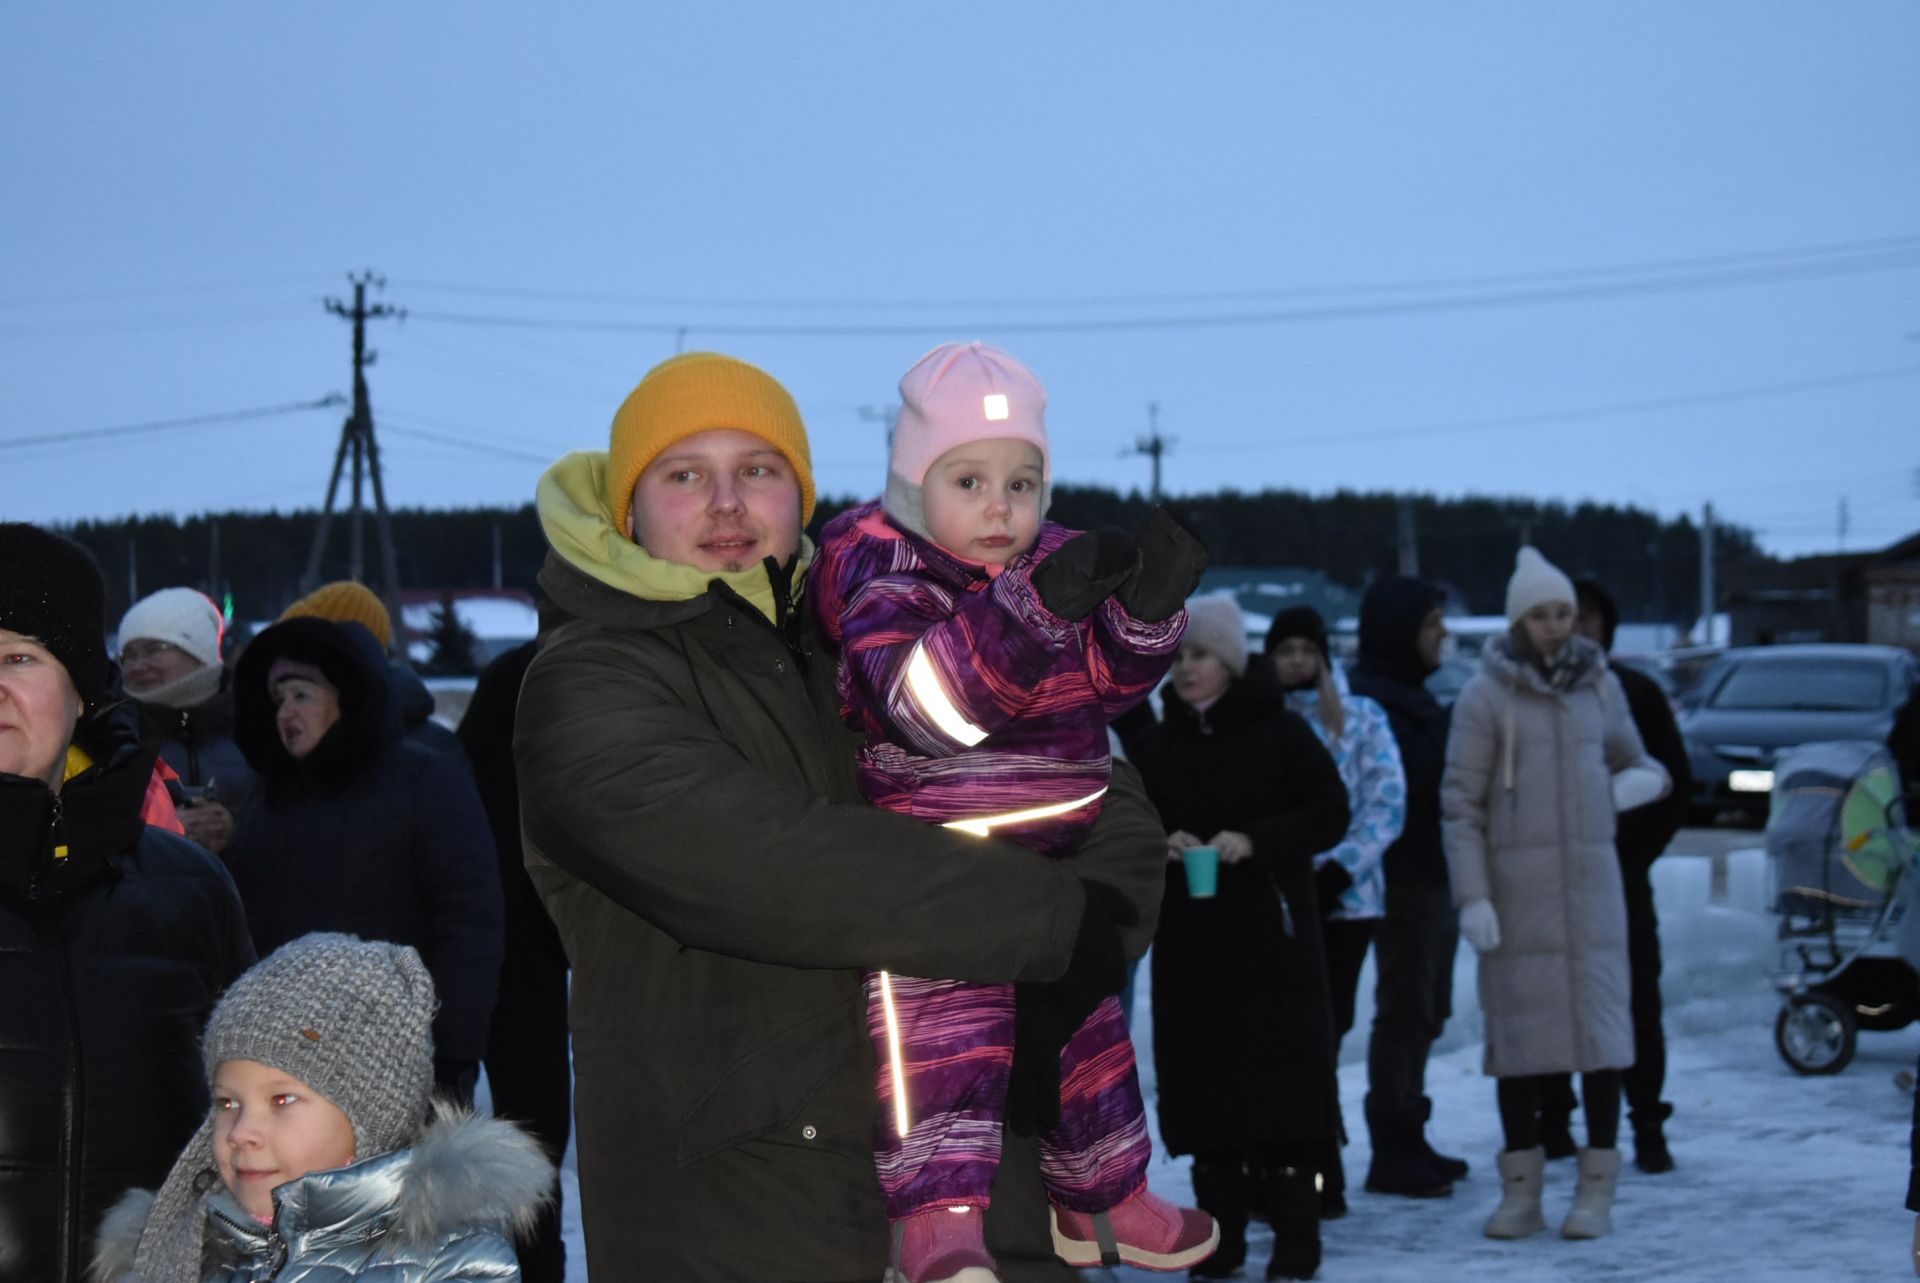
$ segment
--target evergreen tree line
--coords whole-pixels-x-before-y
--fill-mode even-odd
[[[1688,518],[1667,521],[1641,509],[1588,503],[1571,506],[1509,498],[1408,496],[1421,573],[1450,587],[1455,604],[1470,613],[1499,614],[1516,547],[1526,538],[1572,575],[1592,575],[1610,587],[1628,620],[1687,622],[1698,616],[1700,531]],[[82,521],[67,531],[98,557],[108,584],[110,621],[117,619],[133,598],[174,584],[197,587],[221,598],[230,593],[238,619],[271,618],[298,596],[318,515],[310,510],[291,513],[230,513]],[[1271,490],[1182,496],[1167,500],[1205,539],[1216,567],[1311,567],[1354,589],[1399,565],[1401,495],[1347,491],[1322,496]],[[464,589],[493,586],[497,530],[500,584],[531,591],[546,550],[533,507],[515,509],[399,510],[391,518],[403,588]],[[1050,517],[1072,527],[1137,527],[1151,504],[1139,493],[1063,485],[1054,492]],[[1716,532],[1716,559],[1722,567],[1764,559],[1750,531],[1724,526]],[[337,514],[320,572],[322,581],[349,577],[348,520]],[[379,584],[379,543],[370,514],[364,527],[364,578]],[[855,501],[821,498],[812,531]]]

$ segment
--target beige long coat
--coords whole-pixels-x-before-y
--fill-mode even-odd
[[[1616,852],[1611,775],[1632,766],[1666,772],[1644,749],[1620,686],[1596,645],[1575,637],[1586,667],[1565,690],[1554,690],[1534,665],[1516,661],[1500,639],[1488,647],[1481,672],[1468,682],[1455,705],[1441,792],[1444,843],[1455,904],[1488,897],[1496,910],[1502,940],[1479,960],[1478,986],[1485,1024],[1485,1073],[1498,1077],[1625,1068],[1634,1062],[1626,915]]]

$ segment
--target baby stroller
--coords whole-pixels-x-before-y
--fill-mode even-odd
[[[1794,1070],[1806,1075],[1839,1073],[1854,1057],[1858,1030],[1897,1030],[1920,1018],[1920,910],[1908,903],[1920,894],[1920,876],[1910,876],[1917,847],[1906,823],[1897,768],[1885,747],[1869,740],[1810,743],[1783,754],[1776,764],[1766,838],[1779,937],[1778,966],[1771,980],[1786,1001],[1775,1022],[1775,1041],[1781,1055]]]

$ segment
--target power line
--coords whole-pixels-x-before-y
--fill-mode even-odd
[[[1434,435],[1583,420],[1772,397],[1825,389],[1920,377],[1920,366],[1903,366],[1751,387],[1600,404],[1584,407],[1403,427],[1326,433],[1293,437],[1267,437],[1258,441],[1218,443],[1191,451],[1197,453],[1273,448],[1288,448]]]
[[[1242,303],[1361,294],[1399,294],[1468,289],[1627,275],[1632,276],[1779,263],[1784,260],[1844,257],[1920,250],[1920,233],[1878,238],[1587,267],[1429,278],[1415,280],[1227,291],[1011,298],[855,300],[851,299],[733,298],[567,290],[408,280],[405,284],[412,290],[478,296],[614,305],[780,311],[921,311],[979,307],[1017,310],[1062,307],[1128,307]]]
[[[0,438],[0,449],[5,449],[164,432],[183,428],[245,421],[335,407],[347,403],[340,393],[330,393],[316,400],[162,420],[12,438]]]
[[[1558,302],[1626,298],[1920,268],[1920,248],[1857,257],[1734,271],[1707,271],[1661,278],[1461,294],[1429,298],[1217,313],[1116,318],[1079,318],[1045,321],[976,318],[968,321],[840,324],[702,323],[556,318],[430,310],[412,312],[415,319],[470,326],[685,336],[689,332],[737,337],[848,338],[943,334],[959,331],[1008,334],[1099,333],[1162,330],[1236,328],[1508,308]]]
[[[423,429],[398,425],[389,412],[385,419],[386,430],[391,433],[482,454],[547,465],[555,461],[557,454],[538,454],[505,446],[496,445],[486,441],[469,439]]]

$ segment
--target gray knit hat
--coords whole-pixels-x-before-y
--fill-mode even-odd
[[[209,1087],[220,1063],[240,1059],[257,1061],[301,1080],[344,1112],[354,1129],[356,1163],[409,1145],[424,1125],[433,1081],[432,1019],[437,1004],[431,976],[413,947],[334,933],[314,933],[289,942],[247,971],[226,991],[210,1017],[202,1046]],[[204,1174],[214,1166],[211,1114],[183,1151],[157,1195],[137,1250],[136,1264],[142,1278],[153,1283],[192,1283],[199,1278],[205,1231]]]

